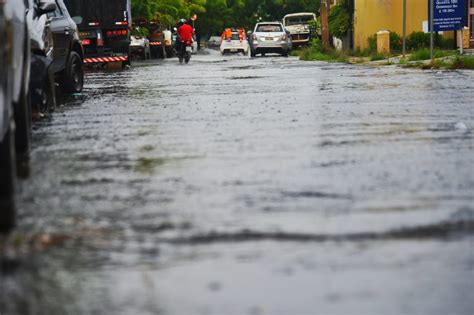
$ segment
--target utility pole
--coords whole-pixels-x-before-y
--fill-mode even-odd
[[[407,18],[406,14],[407,14],[406,8],[407,10],[407,5],[406,0],[403,0],[403,56],[405,59],[406,51],[406,39],[407,33],[406,35],[407,29]]]
[[[433,64],[434,58],[434,0],[430,0],[429,5],[430,19],[429,23],[430,29],[430,55],[431,61]]]
[[[320,0],[320,11],[321,27],[322,39],[323,47],[325,48],[329,48],[330,44],[329,43],[329,24],[328,20],[329,12],[329,0]]]

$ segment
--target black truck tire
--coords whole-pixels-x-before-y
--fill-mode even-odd
[[[15,184],[16,180],[15,161],[15,144],[14,125],[12,122],[9,129],[2,142],[0,140],[0,234],[6,234],[14,227],[16,211],[15,206]]]
[[[83,87],[84,77],[82,62],[81,58],[77,52],[71,51],[68,58],[66,68],[62,74],[62,87],[65,92],[70,94],[82,92]]]

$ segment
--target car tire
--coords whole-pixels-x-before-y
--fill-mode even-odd
[[[256,55],[256,53],[251,51],[250,55],[252,56],[250,57],[255,57]]]
[[[16,210],[15,207],[15,186],[16,180],[15,175],[16,171],[15,162],[15,144],[14,125],[12,121],[9,129],[4,138],[0,143],[0,233],[5,234],[9,232],[14,227],[15,223]]]
[[[84,76],[81,57],[75,51],[71,51],[67,63],[66,68],[63,72],[62,77],[63,88],[66,93],[72,94],[77,93],[81,93],[83,88]]]

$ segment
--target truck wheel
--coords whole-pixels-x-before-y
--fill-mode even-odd
[[[30,154],[31,132],[31,100],[26,83],[23,83],[20,99],[18,104],[14,104],[14,109],[15,133],[14,131],[15,142],[14,140],[16,155],[16,165],[17,175],[22,178],[28,178],[30,174]]]
[[[0,233],[5,234],[9,232],[15,225],[15,201],[14,197],[15,189],[15,144],[14,125],[12,121],[9,129],[4,138],[0,143]]]
[[[66,68],[63,73],[62,78],[63,84],[63,88],[65,92],[70,94],[82,92],[84,79],[83,67],[82,66],[82,61],[79,55],[75,52],[71,51],[68,59]]]

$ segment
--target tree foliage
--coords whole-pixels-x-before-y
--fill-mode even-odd
[[[330,34],[336,37],[341,38],[345,37],[349,31],[352,27],[351,17],[349,9],[347,5],[345,0],[342,3],[330,8],[329,17],[329,28]]]
[[[132,11],[134,20],[154,20],[163,25],[173,25],[181,18],[189,19],[194,14],[198,14],[198,21],[196,26],[202,35],[220,35],[224,28],[229,27],[244,27],[251,30],[257,21],[281,21],[284,15],[291,13],[304,12],[317,12],[319,8],[319,1],[315,0],[132,0]]]

